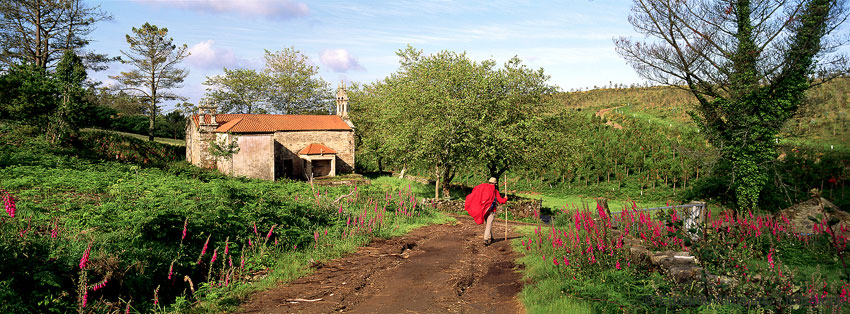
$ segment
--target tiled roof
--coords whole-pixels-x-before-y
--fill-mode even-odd
[[[215,116],[218,126],[215,132],[252,133],[263,133],[279,131],[300,131],[323,130],[351,130],[351,127],[337,115],[283,115],[261,114],[218,114]],[[196,126],[198,126],[200,115],[193,115],[192,119]],[[210,122],[210,115],[203,115],[202,117],[206,122]]]
[[[316,143],[311,143],[297,154],[304,155],[315,155],[332,154],[336,154],[336,151],[322,144]]]

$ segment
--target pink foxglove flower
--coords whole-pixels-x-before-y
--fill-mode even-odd
[[[276,226],[277,225],[273,225],[270,229],[268,233],[267,232],[266,240],[270,239],[270,238],[273,233],[273,231]]]
[[[211,258],[210,262],[211,266],[216,260],[217,256],[217,247],[216,249],[215,247],[214,252]]]
[[[4,196],[4,206],[7,213],[11,218],[15,217],[16,206],[15,204],[14,197],[10,194],[7,191]]]
[[[209,235],[203,246],[201,254],[200,254],[198,259],[197,264],[200,264],[201,262],[202,257],[205,255],[206,250],[207,250],[210,237]]]
[[[181,241],[184,240],[187,234],[188,218],[186,218],[186,220],[184,222],[184,227],[182,231]]]
[[[775,268],[774,267],[774,262],[773,255],[774,253],[772,249],[768,254],[767,259],[771,269]]]
[[[79,266],[81,270],[85,268],[86,267],[89,260],[89,258],[91,247],[91,242],[85,251],[80,261]]]

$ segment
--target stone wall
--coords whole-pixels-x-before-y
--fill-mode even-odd
[[[209,152],[209,148],[210,142],[214,140],[216,135],[212,132],[216,129],[216,125],[206,125],[196,126],[191,117],[187,118],[186,137],[186,161],[201,168],[212,169],[216,168],[216,160]]]
[[[268,180],[274,180],[274,142],[272,134],[240,134],[235,136],[240,151],[232,156],[232,160],[225,158],[220,158],[217,164],[219,171],[226,174],[241,177],[247,177]],[[219,134],[219,136],[226,138],[228,134]]]
[[[293,159],[293,173],[299,176],[303,176],[304,172],[304,163],[297,155],[299,151],[312,143],[320,143],[328,147],[337,151],[336,168],[336,174],[351,173],[354,169],[354,131],[289,131],[287,132],[276,132],[274,135],[276,149],[280,159]]]

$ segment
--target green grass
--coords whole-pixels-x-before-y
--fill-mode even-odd
[[[108,132],[121,135],[135,138],[144,140],[148,141],[148,135],[144,135],[111,130],[106,130],[89,128],[81,129],[82,132],[90,131],[101,131]],[[177,146],[185,146],[186,142],[185,139],[176,139],[156,137],[154,139],[155,142]]]
[[[594,197],[586,197],[579,195],[570,195],[560,196],[541,194],[525,194],[521,193],[518,195],[525,198],[538,199],[543,201],[542,206],[554,210],[558,210],[568,205],[571,210],[573,205],[582,208],[583,204],[587,204],[591,209],[595,209],[596,201]],[[625,200],[609,199],[608,201],[609,209],[613,212],[622,210],[624,206],[632,207],[631,201]],[[665,202],[651,201],[646,201],[644,202],[636,202],[639,208],[645,208],[665,206]]]

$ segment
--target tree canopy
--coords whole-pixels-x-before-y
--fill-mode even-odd
[[[90,52],[84,53],[80,50],[88,45],[90,41],[87,37],[93,30],[94,24],[100,21],[109,20],[113,17],[109,14],[100,10],[99,6],[92,7],[79,0],[46,0],[32,1],[0,0],[0,58],[0,62],[9,65],[17,63],[29,62],[46,69],[55,65],[56,61],[60,59],[65,50],[71,49],[78,51],[89,68],[97,70],[105,68],[104,63],[112,60],[103,55]]]
[[[131,94],[143,99],[149,119],[149,140],[154,141],[154,134],[155,120],[162,101],[179,99],[183,98],[170,90],[180,87],[183,81],[188,74],[188,70],[178,67],[179,63],[189,55],[187,45],[178,46],[173,43],[173,38],[167,37],[168,29],[146,23],[139,28],[132,27],[133,36],[126,34],[126,41],[130,46],[129,51],[121,51],[128,60],[122,60],[123,63],[132,65],[135,69],[110,78],[115,79],[121,84],[121,88]]]
[[[476,168],[497,176],[524,159],[523,150],[528,128],[542,97],[554,89],[545,83],[549,78],[540,70],[534,71],[524,66],[517,57],[507,62],[503,69],[497,69],[494,60],[474,61],[463,54],[447,51],[425,56],[421,51],[409,46],[396,54],[400,57],[400,69],[382,81],[367,85],[352,96],[352,120],[358,127],[361,147],[366,148],[366,154],[379,154],[377,158],[383,160],[384,156],[393,164],[435,169],[435,175],[445,191],[458,170]]]
[[[224,69],[223,75],[209,76],[203,84],[208,86],[205,98],[217,105],[220,112],[227,113],[236,113],[259,114],[269,113],[290,114],[325,114],[329,113],[333,97],[329,84],[318,76],[318,67],[312,64],[307,57],[297,50],[291,47],[275,52],[265,51],[265,68],[260,71],[245,68],[235,69]]]
[[[649,37],[644,42],[622,37],[615,40],[618,53],[630,63],[641,76],[654,82],[685,88],[697,98],[698,104],[693,115],[696,121],[722,153],[716,174],[725,178],[723,184],[729,186],[734,202],[741,208],[756,207],[764,187],[770,180],[769,165],[778,156],[773,142],[782,125],[794,115],[804,98],[804,91],[816,83],[847,72],[847,60],[832,52],[843,43],[833,36],[836,29],[847,17],[846,1],[831,0],[781,1],[757,0],[705,1],[635,0],[629,21],[638,32]]]

